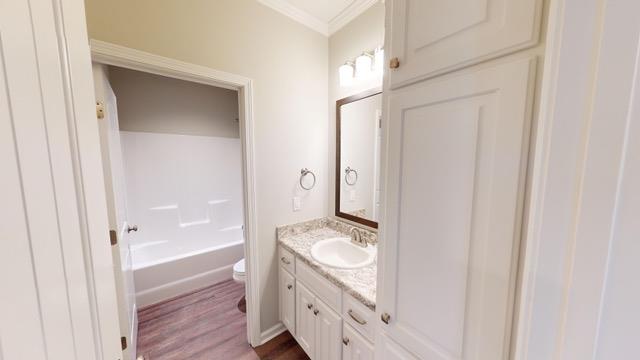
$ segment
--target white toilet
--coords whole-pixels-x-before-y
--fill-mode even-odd
[[[239,283],[245,283],[245,260],[244,258],[234,264],[233,269],[233,280]]]

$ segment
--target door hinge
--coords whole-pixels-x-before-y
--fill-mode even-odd
[[[109,230],[110,243],[112,246],[117,245],[118,241],[117,236],[117,234],[115,230]]]
[[[127,338],[124,336],[122,336],[121,339],[121,346],[122,350],[125,350],[127,347]]]
[[[104,117],[104,106],[102,102],[96,102],[96,114],[98,119],[103,119]]]

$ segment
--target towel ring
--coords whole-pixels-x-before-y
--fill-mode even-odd
[[[346,184],[351,186],[356,184],[358,180],[358,173],[356,170],[349,167],[348,166],[345,170],[345,182]],[[349,177],[350,173],[354,173],[355,175],[355,179],[350,183],[349,181]]]
[[[305,190],[310,190],[315,186],[316,182],[316,177],[314,173],[306,168],[302,168],[301,171],[301,175],[299,181],[301,187]],[[313,182],[310,187],[305,187],[303,183],[303,180],[306,175],[310,175],[309,174],[313,177]]]

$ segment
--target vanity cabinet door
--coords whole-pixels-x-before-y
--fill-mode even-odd
[[[530,108],[535,62],[529,59],[520,59],[438,81],[429,81],[388,94],[389,113],[388,168],[386,191],[386,221],[384,229],[384,248],[381,254],[383,280],[378,291],[378,318],[382,329],[390,338],[423,359],[507,359],[512,324],[517,261],[531,112]]]
[[[479,62],[534,45],[538,42],[543,0],[390,0],[387,3],[387,48],[389,59],[398,58],[400,66],[390,69],[388,75],[392,89]]]
[[[342,322],[341,317],[321,301],[316,299],[314,314],[316,317],[315,327],[316,343],[315,341],[316,348],[314,360],[335,360],[341,358]]]
[[[280,274],[279,284],[280,294],[280,318],[282,322],[291,334],[295,336],[295,284],[295,278],[281,267],[279,272]]]
[[[299,344],[305,351],[309,357],[314,358],[315,344],[315,321],[316,317],[313,312],[315,308],[315,297],[302,283],[298,282],[296,283],[295,292],[296,311],[295,320],[296,338]]]
[[[373,345],[366,340],[354,329],[349,325],[345,324],[343,328],[343,333],[342,360],[372,360],[374,357],[374,350]]]

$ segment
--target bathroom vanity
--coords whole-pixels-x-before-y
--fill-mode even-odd
[[[298,224],[279,227],[277,231],[278,242],[280,317],[282,322],[309,356],[313,359],[374,359],[375,315],[377,234],[366,229],[356,228],[356,232],[367,245],[363,247],[350,241],[353,226],[331,218],[323,218]],[[332,251],[340,252],[341,256],[333,256]]]

